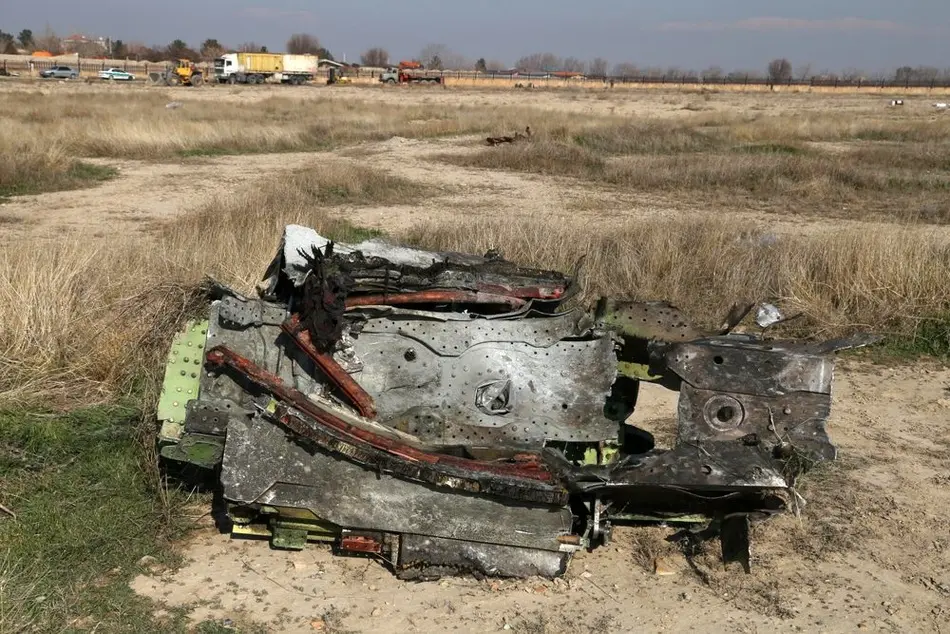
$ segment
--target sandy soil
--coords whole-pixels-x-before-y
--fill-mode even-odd
[[[479,581],[468,577],[421,584],[397,581],[379,562],[333,556],[325,546],[313,545],[297,554],[270,550],[266,542],[229,539],[207,523],[185,550],[186,563],[179,571],[138,576],[132,588],[164,605],[162,609],[187,608],[195,622],[210,619],[221,623],[260,624],[268,631],[434,632],[564,632],[675,631],[742,632],[793,631],[950,632],[950,449],[950,370],[920,367],[890,369],[852,365],[839,372],[830,430],[842,457],[833,467],[808,476],[802,491],[809,502],[800,520],[788,515],[754,528],[752,574],[721,569],[714,548],[694,560],[695,571],[683,555],[661,540],[672,532],[669,528],[619,528],[610,546],[576,556],[564,580]],[[650,386],[635,416],[648,428],[664,425],[675,412],[675,394]],[[655,557],[663,558],[676,574],[660,577],[651,570]]]

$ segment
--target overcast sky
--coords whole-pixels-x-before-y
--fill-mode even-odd
[[[27,2],[2,0],[0,29],[16,33],[27,27],[39,34],[48,25],[61,35],[74,32],[163,45],[179,37],[195,47],[210,36],[231,47],[250,40],[280,51],[291,32],[312,32],[339,59],[354,61],[369,46],[383,46],[396,59],[414,56],[428,43],[442,43],[471,58],[485,57],[512,64],[522,55],[545,51],[587,59],[600,55],[613,63],[628,61],[641,65],[701,70],[714,64],[729,69],[762,69],[773,57],[787,57],[796,65],[812,64],[813,70],[859,68],[867,71],[890,70],[904,64],[950,67],[950,1],[942,0],[622,0],[259,0],[34,0]]]

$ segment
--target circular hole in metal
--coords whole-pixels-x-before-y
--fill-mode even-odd
[[[732,420],[735,415],[735,411],[733,407],[729,406],[724,406],[717,409],[716,416],[717,420],[721,423],[727,423]]]
[[[724,360],[722,356],[715,356],[713,360],[715,364],[720,365],[724,363]]]

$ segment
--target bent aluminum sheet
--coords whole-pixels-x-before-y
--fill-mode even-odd
[[[385,259],[395,266],[403,265],[424,268],[437,263],[450,262],[458,264],[476,265],[485,263],[485,258],[464,254],[432,252],[387,244],[380,240],[368,240],[354,245],[338,243],[334,245],[334,252],[341,254],[360,252],[367,257],[377,257]],[[306,267],[307,261],[299,252],[311,253],[313,248],[323,249],[330,241],[310,228],[297,225],[288,225],[285,229],[280,250],[268,270],[271,275],[277,274],[276,263],[282,259],[284,264],[283,273],[297,286],[302,285],[306,275],[300,270]]]
[[[404,430],[434,442],[478,444],[503,441],[520,444],[538,444],[545,440],[588,442],[615,438],[618,425],[604,416],[604,404],[616,375],[614,344],[608,335],[586,340],[562,338],[578,335],[577,315],[567,314],[558,317],[514,321],[428,322],[370,319],[354,343],[355,354],[363,361],[363,370],[353,376],[374,399],[380,421],[403,422]],[[405,426],[406,416],[415,421],[425,420],[425,426]]]
[[[373,472],[343,459],[318,452],[311,453],[292,439],[278,426],[261,418],[231,417],[221,474],[224,497],[232,502],[306,508],[322,519],[347,528],[414,534],[556,551],[562,547],[556,538],[571,532],[572,514],[567,508],[538,505],[507,504],[484,496],[455,493]]]

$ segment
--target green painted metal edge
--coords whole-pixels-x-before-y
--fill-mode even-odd
[[[179,442],[166,444],[160,448],[160,455],[165,458],[187,463],[209,469],[216,467],[222,461],[224,449],[224,437],[186,433],[181,436]]]
[[[662,375],[656,375],[651,373],[648,365],[621,361],[617,364],[619,373],[633,379],[650,382],[662,379]]]
[[[187,402],[198,397],[200,376],[202,371],[205,345],[208,327],[208,320],[189,322],[174,338],[168,355],[162,387],[155,417],[162,423],[160,435],[162,441],[173,442],[178,441],[182,434]]]

